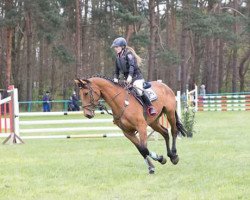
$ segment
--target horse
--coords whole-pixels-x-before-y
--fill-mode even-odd
[[[154,116],[146,116],[142,106],[137,99],[133,96],[128,87],[123,87],[119,84],[113,82],[112,80],[105,77],[98,76],[94,76],[87,79],[74,79],[79,88],[79,94],[81,98],[83,111],[84,111],[84,116],[88,118],[93,118],[95,114],[95,110],[99,105],[99,99],[103,98],[110,107],[113,114],[113,122],[121,129],[123,133],[135,146],[143,157],[148,168],[149,174],[154,174],[155,170],[155,167],[151,161],[150,158],[164,165],[167,161],[163,155],[159,155],[147,148],[147,126],[149,126],[155,131],[160,133],[165,140],[166,145],[167,155],[175,166],[179,162],[179,158],[176,147],[176,142],[177,134],[181,133],[184,137],[187,133],[176,112],[176,98],[174,92],[166,84],[155,81],[151,81],[151,86],[157,95],[158,96],[157,100],[151,102],[158,112],[158,114]],[[166,115],[171,126],[172,142],[172,146],[170,150],[170,142],[168,130],[167,128],[160,124],[160,118],[163,114]]]

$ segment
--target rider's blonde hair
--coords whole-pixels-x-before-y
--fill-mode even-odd
[[[138,66],[141,66],[142,62],[142,58],[136,54],[135,50],[131,47],[130,46],[126,46],[127,49],[135,56]]]

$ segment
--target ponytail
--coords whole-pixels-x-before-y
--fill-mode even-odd
[[[142,58],[136,54],[135,50],[131,47],[130,46],[126,46],[127,49],[135,56],[138,66],[141,66],[142,62]]]

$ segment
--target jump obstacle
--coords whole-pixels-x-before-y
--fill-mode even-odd
[[[4,144],[10,141],[12,143],[23,143],[23,141],[19,136],[19,115],[18,117],[19,112],[18,97],[18,93],[17,89],[15,89],[13,85],[9,86],[7,91],[10,95],[10,96],[4,99],[0,100],[0,133],[2,133],[2,124],[4,124],[4,131],[5,135],[1,134],[0,136],[7,137],[3,142],[3,144]]]
[[[223,96],[219,95],[213,96],[215,95],[210,95],[208,96],[200,96],[198,99],[198,111],[250,111],[250,95],[225,95]]]
[[[250,93],[242,94],[233,93],[225,95],[212,94],[208,94],[204,96],[198,96],[198,90],[196,84],[194,89],[190,91],[187,88],[186,93],[186,105],[189,106],[193,107],[195,111],[250,111]]]
[[[69,115],[82,114],[82,111],[77,112],[37,112],[19,113],[18,97],[18,93],[17,89],[11,88],[13,89],[8,91],[12,95],[6,99],[1,100],[1,104],[8,102],[13,102],[9,104],[16,104],[12,112],[10,112],[10,116],[8,120],[6,116],[3,121],[7,121],[11,122],[12,126],[13,127],[9,133],[5,132],[3,134],[0,128],[0,137],[7,137],[4,143],[11,139],[16,143],[18,138],[19,142],[23,142],[21,139],[44,139],[75,138],[98,138],[115,137],[119,137],[124,136],[118,127],[114,125],[110,126],[99,127],[94,125],[100,123],[112,123],[112,119],[77,119],[71,120],[73,119],[67,120],[45,120],[23,121],[19,120],[19,117],[26,116],[48,116]],[[87,134],[57,135],[33,135],[25,136],[25,134],[46,133],[65,132],[69,131],[75,132],[90,131],[101,131],[107,133],[101,134]],[[85,127],[49,128],[34,128],[30,129],[22,128],[20,130],[20,125],[23,127],[30,125],[48,125],[48,124],[52,125],[74,124],[81,124]],[[181,117],[180,112],[181,114],[180,92],[178,91],[176,96],[177,102],[177,112]],[[163,117],[160,119],[161,123],[168,127],[170,127],[166,119]],[[92,124],[92,127],[88,127],[83,125],[87,125],[88,124]],[[147,135],[150,137],[154,132],[151,132]],[[110,131],[116,131],[119,133],[110,133]],[[155,137],[158,138],[158,134],[155,134]],[[22,135],[20,139],[20,137],[20,133]],[[6,113],[6,111],[3,112]]]

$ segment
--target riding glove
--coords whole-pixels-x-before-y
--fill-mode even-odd
[[[130,74],[127,78],[127,83],[129,83],[129,85],[132,81],[132,76]]]

